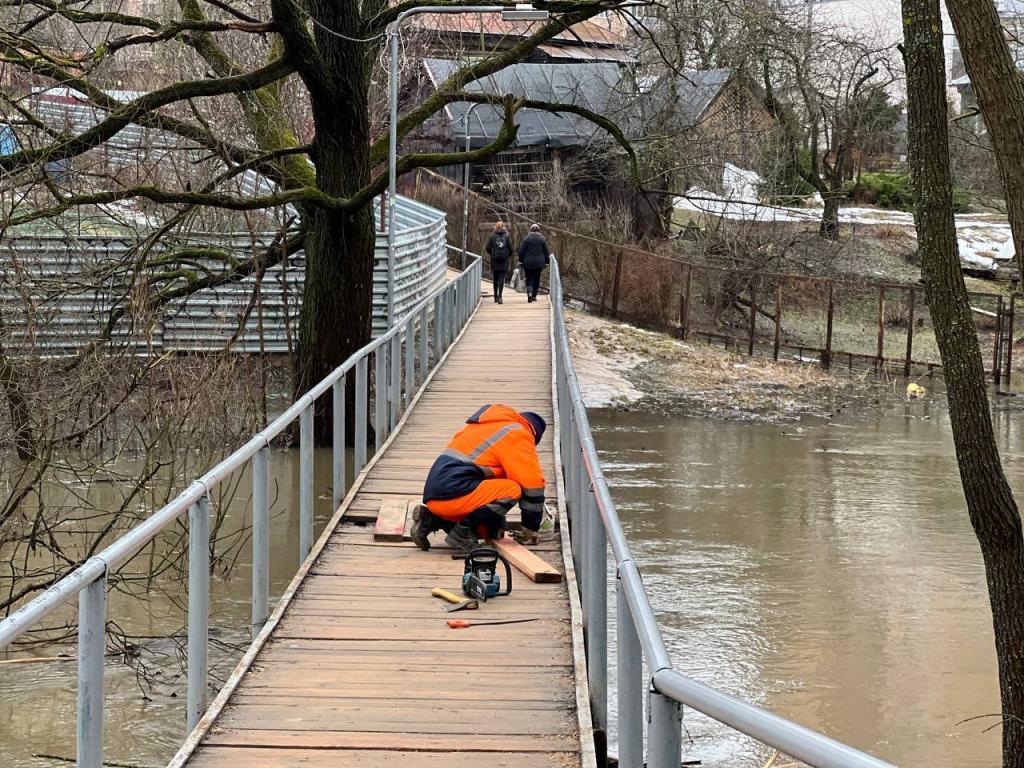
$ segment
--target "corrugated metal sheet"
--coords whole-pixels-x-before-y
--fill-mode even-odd
[[[126,269],[124,260],[136,243],[128,238],[43,236],[5,239],[0,251],[0,314],[4,322],[3,342],[10,352],[59,356],[72,354],[100,336],[121,293]],[[258,288],[254,277],[199,292],[149,318],[129,311],[114,327],[111,345],[141,354],[220,351],[229,345],[234,351],[283,353],[295,349],[304,278],[304,253],[298,252],[284,264],[267,271],[259,287],[260,300],[241,324]],[[396,215],[399,234],[396,244],[396,316],[401,316],[444,281],[447,255],[445,214],[408,198],[400,198]],[[373,328],[376,335],[386,328],[386,237],[378,232],[373,289]],[[212,235],[195,241],[232,248],[244,260],[253,250],[253,239],[247,234],[234,236]],[[212,263],[180,265],[191,270],[218,266]],[[256,247],[267,247],[271,238],[258,238]],[[131,298],[121,299],[122,305],[131,306]]]

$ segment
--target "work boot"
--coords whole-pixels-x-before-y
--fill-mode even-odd
[[[479,542],[466,525],[461,523],[456,525],[446,534],[445,543],[454,549],[467,553],[478,546]]]
[[[411,538],[418,548],[424,551],[429,551],[431,546],[427,536],[436,529],[433,524],[434,516],[425,505],[419,504],[414,507],[413,514],[413,523],[410,533]]]

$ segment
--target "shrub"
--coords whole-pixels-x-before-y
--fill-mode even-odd
[[[913,210],[913,191],[909,174],[879,172],[881,173],[863,173],[858,182],[850,182],[845,189],[846,197],[858,203],[875,205],[881,208],[909,211]],[[958,212],[965,210],[971,203],[972,198],[969,192],[962,188],[954,187],[954,209]]]

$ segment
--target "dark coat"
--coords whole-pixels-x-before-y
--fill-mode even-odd
[[[521,241],[518,251],[519,264],[525,269],[542,269],[548,265],[550,254],[545,238],[539,232],[531,232]]]
[[[500,232],[496,231],[490,235],[485,247],[486,252],[491,258],[490,264],[493,271],[508,271],[514,247],[513,241],[507,231]]]

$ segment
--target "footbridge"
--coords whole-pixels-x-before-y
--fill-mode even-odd
[[[549,294],[534,304],[509,291],[503,306],[482,300],[483,266],[477,257],[227,458],[185,488],[181,495],[0,623],[0,649],[77,599],[78,611],[77,764],[81,768],[103,766],[104,678],[108,585],[119,572],[167,527],[188,521],[187,717],[172,768],[284,768],[294,766],[502,766],[517,768],[605,766],[609,732],[620,767],[679,768],[682,759],[681,720],[685,707],[700,711],[810,766],[880,768],[889,764],[793,722],[707,687],[678,670],[668,652],[601,467],[569,351],[558,266],[552,263]],[[438,586],[458,591],[463,566],[438,539],[429,553],[408,543],[406,511],[421,489],[427,469],[453,432],[481,403],[500,402],[542,413],[551,425],[539,449],[548,480],[547,497],[557,524],[554,537],[531,547],[553,579],[541,579],[528,562],[516,573],[512,595],[486,602],[478,610],[446,613],[431,592]],[[208,698],[210,499],[220,485],[246,470],[252,477],[252,643],[220,692]],[[297,570],[287,589],[272,602],[269,583],[269,541],[277,535],[269,515],[271,443],[298,421],[300,468]],[[333,516],[319,536],[314,529],[313,412],[319,400],[333,404]],[[473,621],[522,621],[489,626],[448,627],[453,616]],[[609,610],[615,614],[614,653],[609,655]],[[346,462],[345,434],[356,436],[352,462]],[[616,683],[609,703],[609,671]]]

